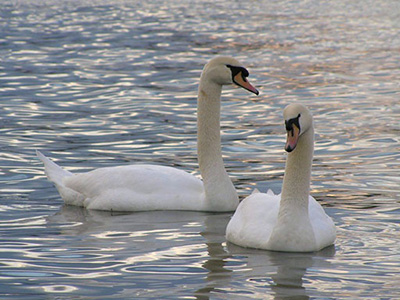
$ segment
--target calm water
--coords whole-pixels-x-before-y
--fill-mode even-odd
[[[400,6],[400,1],[321,1],[311,0],[289,1],[156,1],[107,1],[5,0],[0,7],[0,146],[0,299],[400,299]],[[247,196],[254,188],[280,190],[285,158],[283,149],[285,134],[281,114],[284,106],[295,101],[308,105],[314,114],[316,126],[316,146],[311,193],[319,200],[338,226],[338,238],[335,246],[313,254],[289,254],[244,249],[225,243],[224,231],[231,214],[213,214],[186,212],[146,212],[126,214],[99,212],[64,206],[54,187],[44,177],[42,166],[35,157],[34,150],[39,149],[74,173],[98,167],[148,162],[174,166],[198,174],[196,155],[196,94],[198,79],[204,63],[217,54],[235,56],[249,68],[251,81],[262,91],[258,97],[231,86],[223,94],[222,127],[225,164],[241,196]]]

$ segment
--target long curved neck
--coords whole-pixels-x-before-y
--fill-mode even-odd
[[[288,154],[283,182],[280,209],[280,214],[287,209],[298,212],[303,215],[308,215],[308,203],[310,187],[311,170],[312,164],[314,141],[314,130],[312,126],[308,131],[303,134],[299,140],[295,150]]]
[[[209,80],[202,75],[200,82],[198,94],[197,126],[198,130],[197,139],[198,159],[200,171],[203,180],[207,205],[210,209],[217,210],[234,210],[238,204],[238,197],[235,189],[224,167],[221,150],[220,123],[220,101],[222,86]]]
[[[308,210],[311,170],[313,151],[313,140],[314,136],[313,129],[311,128],[303,134],[299,140],[295,150],[288,154],[286,165],[281,198],[277,222],[272,232],[269,242],[274,250],[296,251],[300,248],[308,250],[315,249],[316,245],[316,241]]]

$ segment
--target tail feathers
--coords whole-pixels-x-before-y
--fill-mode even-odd
[[[70,205],[83,206],[86,196],[77,191],[74,190],[68,187],[63,183],[63,179],[70,176],[73,176],[73,173],[70,172],[63,169],[55,163],[45,156],[39,151],[35,151],[38,157],[44,164],[46,174],[49,180],[53,182],[65,203]]]
[[[45,156],[39,151],[36,151],[36,154],[38,157],[43,163],[45,168],[45,172],[49,180],[53,182],[58,186],[63,186],[62,181],[64,177],[71,176],[74,174],[70,172],[63,169],[55,163]]]

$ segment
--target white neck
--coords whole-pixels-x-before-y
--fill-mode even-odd
[[[221,150],[220,125],[220,101],[222,86],[209,80],[203,75],[200,81],[198,99],[197,121],[198,135],[198,143],[197,147],[198,151],[198,159],[200,171],[204,184],[207,208],[214,210],[235,210],[239,202],[236,191],[224,167]]]
[[[316,242],[314,232],[309,217],[308,209],[311,169],[313,150],[313,129],[311,128],[301,136],[295,150],[288,154],[285,171],[280,204],[277,222],[272,232],[269,242],[272,250],[296,251],[298,249],[314,249]]]
[[[314,135],[314,130],[312,126],[300,138],[294,151],[288,154],[283,182],[280,209],[280,213],[288,209],[293,212],[296,212],[302,215],[308,215],[308,202],[309,196],[312,161],[313,157]]]

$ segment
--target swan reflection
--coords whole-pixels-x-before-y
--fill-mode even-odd
[[[305,253],[275,252],[269,251],[243,248],[228,242],[228,251],[234,257],[240,257],[245,265],[240,268],[246,270],[243,275],[255,288],[262,298],[263,289],[271,288],[274,294],[274,299],[287,299],[288,296],[291,299],[310,299],[309,290],[304,286],[304,277],[308,269],[313,268],[329,268],[330,262],[326,259],[334,256],[335,252],[335,247],[331,246],[317,252]]]
[[[216,213],[212,214],[196,212],[160,211],[128,213],[117,213],[88,210],[73,206],[63,206],[59,212],[47,218],[47,226],[66,240],[64,252],[56,254],[64,259],[65,263],[77,266],[76,275],[71,271],[68,275],[72,280],[75,276],[82,285],[86,277],[103,276],[113,283],[114,289],[125,289],[128,281],[141,296],[164,297],[186,293],[197,299],[212,299],[215,295],[232,294],[245,297],[250,295],[262,299],[271,294],[277,299],[288,297],[295,299],[309,299],[310,291],[304,284],[304,276],[310,268],[330,268],[329,258],[335,254],[335,247],[330,247],[316,253],[284,253],[241,248],[225,241],[225,228],[232,214],[226,213]]]

